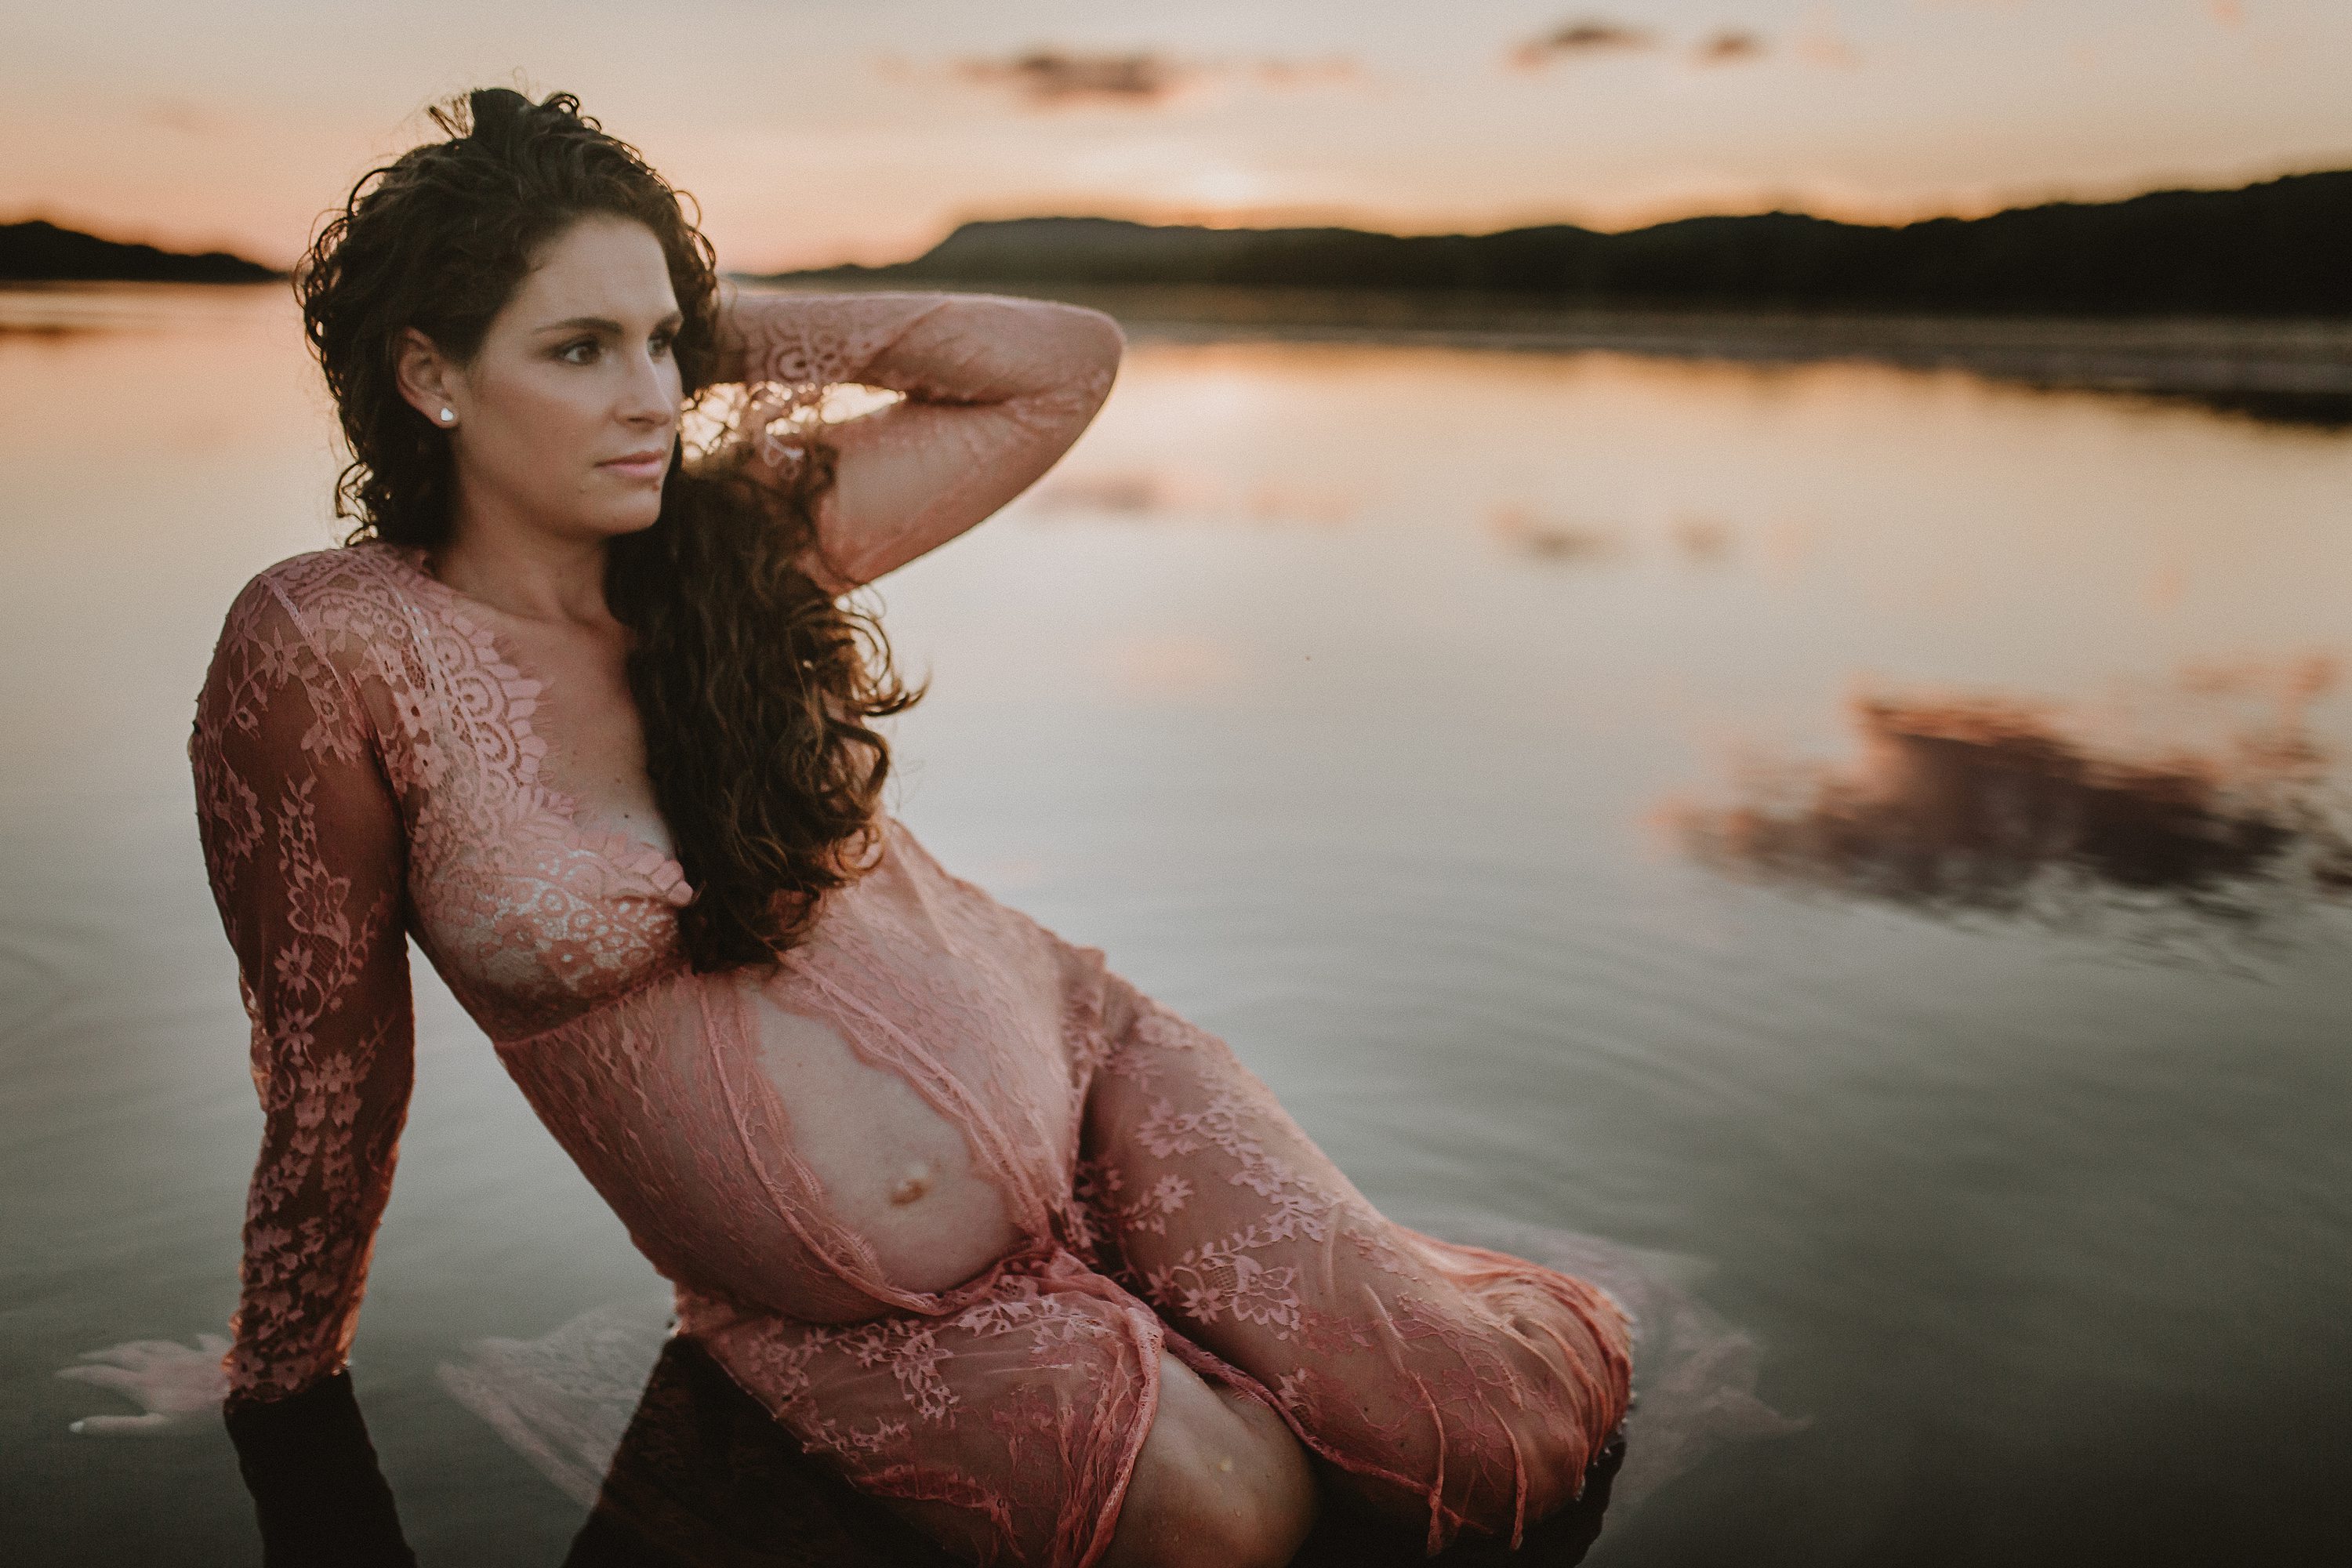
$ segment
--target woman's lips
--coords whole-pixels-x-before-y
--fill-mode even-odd
[[[607,460],[599,464],[598,468],[629,478],[658,478],[666,471],[669,453],[663,451]]]

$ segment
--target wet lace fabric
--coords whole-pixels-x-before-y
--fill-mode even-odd
[[[444,1388],[582,1508],[616,1513],[667,1541],[683,1556],[731,1562],[730,1542],[757,1541],[782,1561],[803,1542],[802,1555],[826,1562],[899,1561],[902,1554],[861,1552],[827,1538],[838,1506],[811,1496],[795,1463],[764,1464],[753,1455],[785,1452],[763,1418],[756,1431],[731,1424],[713,1407],[743,1409],[735,1387],[689,1395],[679,1374],[702,1363],[695,1342],[670,1338],[676,1303],[668,1292],[601,1304],[534,1339],[480,1338],[437,1371]],[[1721,1317],[1695,1289],[1710,1267],[1702,1259],[1630,1247],[1604,1237],[1509,1220],[1480,1208],[1427,1207],[1399,1215],[1416,1229],[1540,1262],[1602,1287],[1635,1318],[1634,1406],[1626,1415],[1624,1460],[1598,1492],[1605,1460],[1588,1475],[1582,1510],[1601,1509],[1618,1529],[1663,1487],[1727,1446],[1789,1436],[1811,1425],[1778,1412],[1758,1396],[1763,1350],[1752,1335]]]
[[[1059,1238],[1012,1258],[929,1309],[848,1325],[814,1325],[681,1287],[680,1324],[810,1448],[830,1455],[861,1487],[894,1498],[950,1505],[948,1533],[981,1560],[1083,1564],[1107,1545],[1120,1495],[1156,1406],[1158,1352],[1271,1405],[1307,1445],[1421,1521],[1433,1552],[1465,1526],[1507,1537],[1576,1494],[1587,1466],[1625,1410],[1630,1370],[1626,1323],[1612,1301],[1589,1284],[1515,1258],[1440,1241],[1387,1222],[1352,1188],[1223,1042],[1106,976],[1106,989],[1126,998],[1131,1022],[1100,1037],[1097,1072],[1081,1097],[1085,1138]]]
[[[1423,1521],[1433,1550],[1465,1527],[1507,1536],[1570,1494],[1627,1403],[1627,1323],[1597,1289],[1531,1262],[1422,1237],[1377,1215],[1220,1041],[1133,992],[1101,960],[946,872],[893,820],[872,870],[828,898],[806,941],[776,967],[696,975],[676,945],[676,913],[694,894],[667,847],[597,827],[592,806],[554,778],[535,718],[558,700],[415,550],[371,543],[292,557],[255,576],[232,604],[199,702],[190,749],[207,870],[238,964],[267,1131],[250,1192],[229,1378],[239,1395],[283,1398],[339,1370],[350,1345],[409,1091],[413,1036],[406,951],[412,938],[488,1037],[532,1107],[677,1290],[681,1326],[802,1441],[979,1560],[1083,1565],[1100,1555],[1157,1403],[1160,1350],[1271,1405],[1312,1447]],[[928,296],[791,298],[767,313],[730,438],[761,441],[809,385],[856,380],[910,389],[895,434],[953,475],[882,529],[852,496],[819,518],[827,572],[845,584],[875,576],[985,516],[1063,450],[1105,390],[1023,370],[998,331],[971,355],[1001,384],[976,421],[952,422],[890,358],[953,362],[955,343],[908,344],[939,323]],[[835,1060],[886,1075],[994,1195],[997,1210],[971,1220],[1003,1243],[960,1283],[924,1283],[925,1237],[848,1224],[853,1179],[823,1153],[824,1073]]]

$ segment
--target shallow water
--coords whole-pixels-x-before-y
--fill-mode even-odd
[[[934,689],[900,727],[897,810],[940,857],[1227,1037],[1374,1201],[1433,1229],[1604,1237],[1711,1325],[1722,1374],[1802,1427],[1701,1442],[1678,1470],[1612,1504],[1592,1563],[2326,1560],[2352,1420],[2352,990],[2345,756],[2352,742],[2352,437],[2172,405],[1846,363],[1789,368],[1446,347],[1139,341],[1099,423],[1037,491],[881,586],[901,659]],[[232,963],[204,884],[182,746],[220,615],[252,571],[332,539],[331,416],[278,291],[135,289],[1,299],[0,371],[0,1559],[36,1562],[257,1561],[249,1506],[217,1424],[150,1440],[69,1436],[67,1422],[121,1402],[52,1373],[98,1346],[219,1330],[233,1300],[237,1220],[257,1129]],[[586,1510],[551,1471],[459,1396],[467,1370],[658,1287],[421,963],[418,1085],[353,1363],[360,1395],[410,1539],[425,1563],[557,1563]]]

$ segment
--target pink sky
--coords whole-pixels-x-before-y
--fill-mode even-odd
[[[0,218],[40,217],[178,247],[222,246],[283,265],[359,174],[426,133],[421,109],[436,96],[487,82],[566,89],[699,200],[724,265],[746,270],[912,255],[963,217],[1083,212],[1210,222],[1337,221],[1423,232],[1564,219],[1613,226],[1696,212],[1791,206],[1848,217],[1895,219],[2063,195],[2113,196],[2167,184],[2214,184],[2352,163],[2352,5],[2338,0],[1635,0],[1589,8],[1508,0],[1445,7],[1398,0],[1071,4],[1061,0],[764,0],[659,7],[604,0],[175,5],[157,0],[92,0],[13,14],[0,65]]]

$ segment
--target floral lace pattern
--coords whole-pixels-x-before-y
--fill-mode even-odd
[[[1625,1412],[1631,1372],[1627,1321],[1595,1288],[1529,1262],[1419,1235],[1386,1220],[1334,1169],[1223,1043],[1096,971],[1096,993],[1072,1010],[1098,1013],[1106,992],[1127,1020],[1079,1095],[1085,1142],[1056,1229],[963,1287],[868,1323],[821,1326],[682,1283],[679,1322],[799,1437],[873,1492],[949,1507],[941,1531],[980,1560],[1081,1565],[1100,1554],[1157,1401],[1159,1350],[1275,1407],[1303,1440],[1400,1512],[1420,1519],[1432,1552],[1466,1527],[1517,1540],[1527,1522],[1577,1494],[1587,1467]]]
[[[377,771],[370,727],[354,690],[304,632],[276,585],[257,579],[231,605],[219,650],[202,692],[189,749],[208,877],[240,969],[240,994],[252,1023],[251,1068],[266,1116],[265,1145],[247,1194],[242,1289],[228,1365],[233,1385],[254,1393],[289,1394],[337,1365],[353,1330],[373,1229],[388,1195],[394,1147],[408,1095],[412,1022],[402,910],[400,821]]]
[[[819,543],[806,568],[814,578],[842,591],[873,579],[956,535],[1007,501],[1042,475],[1108,395],[1113,365],[1073,353],[1030,302],[967,294],[950,314],[940,294],[876,292],[839,295],[740,295],[730,316],[740,339],[741,382],[714,389],[697,412],[698,446],[717,454],[744,447],[783,479],[794,476],[816,434],[827,388],[844,384],[880,385],[903,396],[878,415],[824,427],[822,439],[845,457],[870,445],[889,445],[896,479],[862,504],[852,485],[838,486],[818,500]]]
[[[1433,1549],[1465,1527],[1507,1536],[1572,1492],[1628,1400],[1627,1324],[1601,1292],[1537,1264],[1419,1237],[1378,1215],[1222,1042],[1141,996],[1080,948],[947,873],[894,821],[871,870],[828,898],[804,942],[773,968],[696,975],[677,950],[675,912],[694,896],[677,861],[650,843],[583,828],[582,802],[548,775],[549,743],[531,727],[546,690],[414,550],[375,542],[293,557],[256,576],[230,607],[189,744],[208,874],[237,961],[267,1129],[249,1197],[231,1385],[253,1398],[298,1393],[343,1363],[408,1098],[413,1037],[405,941],[414,939],[490,1039],[531,1106],[677,1290],[681,1326],[803,1442],[975,1560],[1084,1565],[1101,1554],[1157,1405],[1160,1352],[1267,1403],[1314,1448],[1423,1524]],[[1019,333],[957,343],[932,296],[778,297],[747,318],[748,376],[793,387],[855,378],[908,390],[892,438],[939,464],[929,502],[870,521],[854,494],[819,520],[825,565],[862,582],[970,525],[1044,469],[1099,403],[1108,375],[1021,368]],[[823,1027],[955,1131],[1016,1238],[992,1265],[951,1289],[913,1289],[881,1241],[845,1222],[761,1057],[763,1031],[781,1018]],[[943,422],[950,394],[973,400],[963,423]]]

